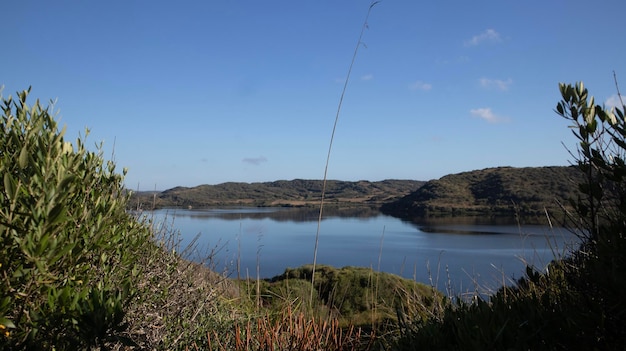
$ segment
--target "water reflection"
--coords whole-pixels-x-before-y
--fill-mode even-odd
[[[334,209],[325,209],[319,235],[318,264],[326,264],[338,267],[356,266],[377,268],[380,261],[380,270],[435,285],[441,290],[449,280],[457,292],[473,288],[477,279],[482,284],[492,287],[522,276],[527,263],[542,269],[556,256],[563,255],[576,247],[577,237],[563,229],[533,224],[520,225],[516,219],[454,218],[423,219],[409,222],[385,215],[370,207]],[[197,243],[204,248],[216,249],[211,257],[213,268],[234,277],[255,276],[258,267],[261,278],[270,278],[283,273],[286,268],[293,268],[312,263],[317,228],[318,208],[224,208],[223,209],[189,210],[174,209],[154,211],[156,219],[172,218],[175,228],[181,231],[183,247],[197,238]],[[203,251],[199,254],[189,259],[201,260]]]
[[[257,219],[270,219],[276,221],[305,222],[317,221],[319,217],[319,208],[307,207],[234,207],[230,208],[210,209],[197,209],[187,210],[173,209],[167,210],[173,213],[183,214],[186,216],[194,218],[218,218],[226,220]],[[378,208],[366,206],[344,207],[341,208],[329,206],[323,209],[323,220],[331,218],[368,218],[375,217],[380,215]]]

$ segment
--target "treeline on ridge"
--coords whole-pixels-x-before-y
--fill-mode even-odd
[[[296,179],[254,183],[230,182],[214,185],[201,185],[193,187],[177,187],[160,192],[133,192],[129,204],[135,208],[142,209],[165,208],[170,207],[199,208],[223,206],[314,206],[319,204],[321,197],[323,182],[319,180]],[[378,205],[395,200],[416,190],[426,182],[411,180],[358,181],[354,182],[349,181],[329,180],[326,185],[325,200],[328,204],[359,204]]]

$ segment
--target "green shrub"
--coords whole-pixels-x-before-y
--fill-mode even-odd
[[[556,107],[557,113],[571,123],[570,127],[578,142],[578,152],[575,161],[585,180],[578,185],[582,196],[572,200],[577,215],[572,218],[571,224],[585,239],[584,247],[570,260],[577,268],[577,274],[569,276],[569,282],[582,297],[581,324],[588,326],[586,338],[594,343],[608,348],[623,347],[626,343],[626,301],[621,297],[626,286],[626,277],[623,273],[626,268],[626,131],[625,106],[610,109],[595,104],[582,82],[575,85],[559,84],[562,100]]]
[[[339,318],[342,326],[375,327],[389,322],[396,319],[398,313],[418,318],[426,318],[442,302],[442,295],[430,287],[420,283],[391,274],[383,272],[375,272],[371,268],[359,267],[350,267],[336,268],[322,264],[316,268],[315,300],[314,307],[318,313],[326,312],[333,317]],[[273,278],[269,284],[263,289],[270,303],[285,299],[295,301],[306,301],[311,288],[312,265],[306,265],[293,269],[289,268],[281,275]]]
[[[16,101],[11,97],[2,100],[3,113],[0,123],[3,133],[0,137],[0,173],[3,178],[0,187],[0,326],[3,332],[0,336],[0,347],[36,349],[76,349],[104,343],[114,337],[119,341],[125,328],[124,321],[125,308],[136,290],[132,282],[140,272],[136,262],[136,252],[149,241],[150,232],[125,212],[127,197],[123,188],[123,176],[115,173],[115,163],[103,159],[101,151],[97,153],[88,151],[82,139],[77,139],[74,145],[64,140],[64,130],[60,131],[48,107],[43,107],[38,101],[30,107],[26,102],[30,89],[17,94]]]

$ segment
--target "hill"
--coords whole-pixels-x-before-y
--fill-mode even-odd
[[[574,167],[530,167],[526,168],[498,167],[449,175],[428,182],[412,193],[402,198],[383,205],[381,209],[384,213],[401,218],[412,219],[419,217],[448,216],[478,216],[544,215],[545,210],[552,212],[562,212],[558,203],[567,205],[568,199],[577,197],[578,183],[580,179],[580,171]]]
[[[177,187],[161,192],[133,192],[130,202],[131,206],[143,209],[174,207],[196,208],[226,206],[313,206],[318,205],[321,197],[322,185],[322,180],[312,180],[296,179],[291,181],[283,180],[271,182],[247,183],[231,182],[214,185],[202,185],[194,187]],[[359,181],[355,182],[332,180],[327,181],[325,200],[327,204],[343,205],[364,204],[378,206],[384,203],[394,201],[416,190],[426,182],[421,181],[407,180]]]
[[[317,265],[315,272],[315,288],[311,284],[313,270],[310,264],[295,268],[287,268],[283,274],[262,281],[259,291],[262,305],[279,311],[284,309],[286,303],[309,300],[311,289],[316,293],[314,304],[319,312],[335,315],[344,326],[354,325],[366,328],[375,323],[394,320],[401,309],[402,314],[408,312],[402,302],[412,298],[420,300],[420,304],[410,307],[413,315],[424,317],[431,313],[437,304],[443,304],[443,294],[426,284],[385,272],[378,272],[366,267],[346,267],[338,268],[326,265]],[[238,280],[241,292],[249,291],[248,295],[252,297],[249,302],[253,302],[257,296],[249,286],[250,280]]]

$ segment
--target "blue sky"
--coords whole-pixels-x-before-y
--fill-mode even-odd
[[[322,179],[338,102],[370,0],[288,0],[249,1],[13,1],[2,4],[2,54],[0,58],[0,84],[5,98],[32,85],[31,97],[46,102],[53,98],[60,123],[67,126],[66,140],[74,140],[87,127],[92,131],[87,141],[92,145],[103,141],[105,155],[129,170],[125,184],[132,189],[147,190],[235,181],[254,182],[301,178]],[[409,179],[430,180],[449,174],[489,167],[568,165],[570,157],[563,144],[573,148],[574,140],[565,121],[552,112],[559,99],[558,83],[583,81],[598,101],[610,101],[616,94],[612,71],[626,83],[623,15],[626,11],[624,0],[588,1],[570,0],[488,1],[443,0],[439,1],[383,0],[372,9],[347,89],[337,127],[328,172],[328,179],[355,180]]]

